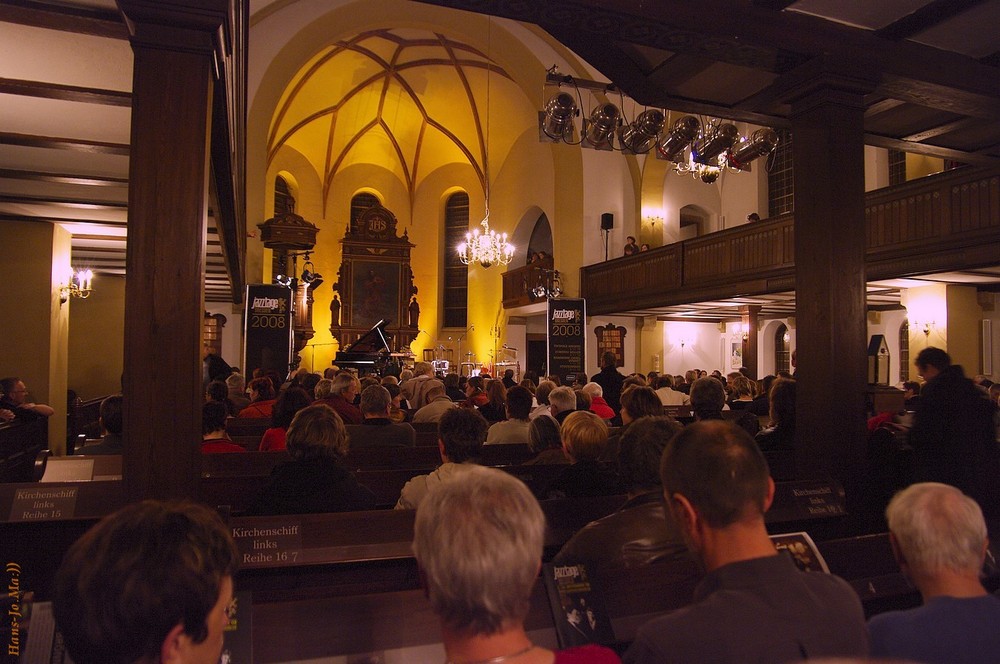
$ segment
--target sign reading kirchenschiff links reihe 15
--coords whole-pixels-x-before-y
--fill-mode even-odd
[[[243,367],[245,374],[249,379],[255,369],[275,370],[283,377],[288,373],[292,335],[291,302],[292,292],[289,288],[278,285],[254,284],[248,286],[245,301],[244,323],[245,327],[244,336],[245,341]]]
[[[548,299],[547,347],[548,363],[548,373],[558,375],[565,385],[567,375],[584,372],[586,353],[586,337],[585,332],[586,308],[584,299]]]

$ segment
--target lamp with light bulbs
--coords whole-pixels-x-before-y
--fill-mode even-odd
[[[60,304],[65,304],[72,297],[83,299],[87,298],[91,295],[92,291],[93,272],[89,269],[81,269],[75,271],[70,278],[69,283],[59,288],[60,300]]]

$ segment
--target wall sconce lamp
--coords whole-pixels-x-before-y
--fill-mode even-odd
[[[735,324],[733,336],[735,338],[740,338],[744,340],[744,341],[749,339],[749,335],[750,327],[748,322],[741,322]]]
[[[681,337],[679,340],[680,347],[683,349],[687,346],[691,345],[692,344],[692,340],[686,337]]]
[[[92,286],[93,274],[92,270],[87,269],[75,271],[70,279],[69,284],[59,287],[60,300],[60,304],[65,304],[72,297],[83,299],[88,298],[92,292]]]
[[[935,321],[931,320],[921,320],[923,321],[913,320],[913,326],[924,333],[925,336],[929,336],[930,333],[935,326]]]

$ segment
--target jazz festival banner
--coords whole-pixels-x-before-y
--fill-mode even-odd
[[[284,286],[265,284],[252,284],[247,286],[244,316],[244,347],[243,370],[245,376],[250,377],[255,369],[275,370],[283,377],[288,373],[292,338],[292,290]]]
[[[550,298],[548,302],[547,317],[547,345],[548,373],[559,375],[563,384],[567,384],[567,375],[584,372],[586,353],[586,304],[584,299],[572,299]]]

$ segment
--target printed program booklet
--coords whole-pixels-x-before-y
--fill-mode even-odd
[[[560,649],[593,643],[605,645],[615,644],[615,638],[610,619],[598,591],[593,585],[584,565],[580,564],[568,565],[557,565],[545,564],[542,573],[552,613]]]

